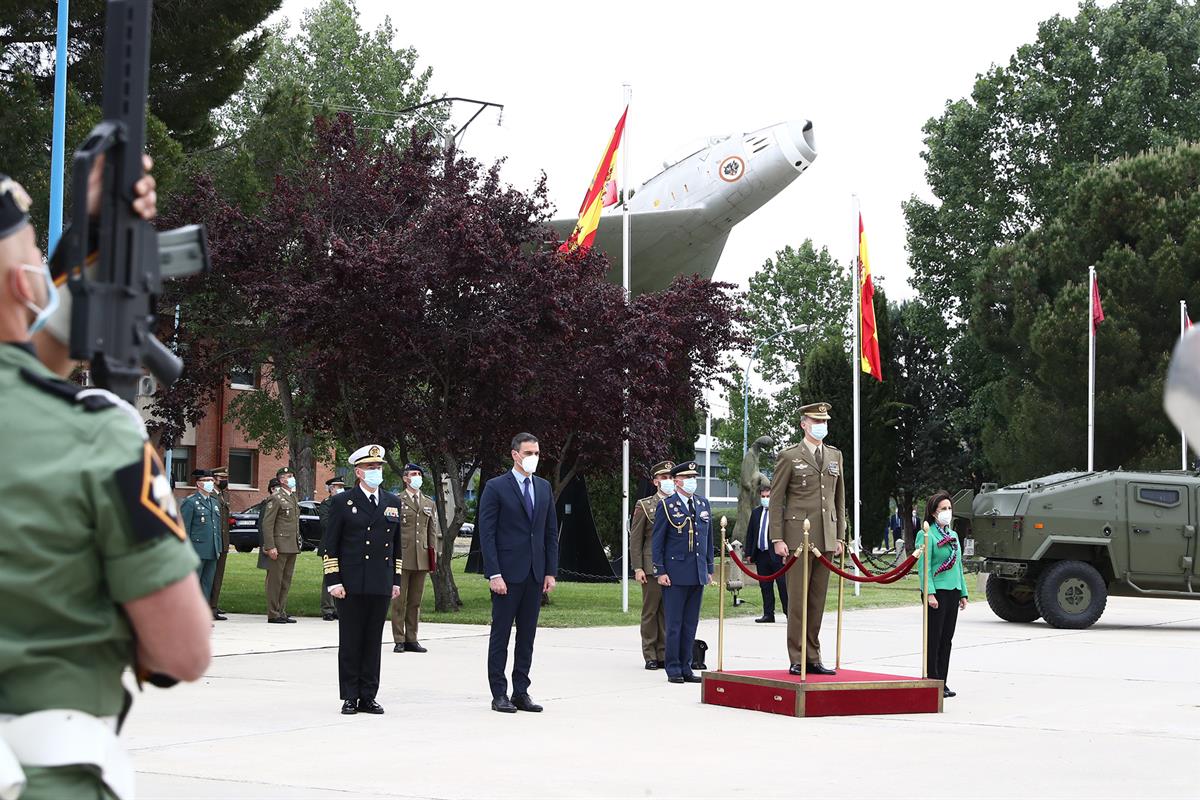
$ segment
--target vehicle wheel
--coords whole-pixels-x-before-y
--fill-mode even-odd
[[[989,575],[986,584],[986,599],[991,610],[1001,619],[1010,622],[1028,623],[1037,620],[1040,616],[1035,597],[1034,586],[1029,583],[1002,579],[995,575]]]
[[[1094,567],[1084,562],[1076,561],[1062,561],[1054,564],[1043,572],[1036,584],[1035,597],[1037,608],[1041,615],[1052,627],[1064,629],[1083,629],[1089,627],[1099,619],[1105,609],[1107,598],[1107,588],[1104,579]]]

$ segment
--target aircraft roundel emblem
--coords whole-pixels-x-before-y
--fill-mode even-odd
[[[743,177],[745,170],[745,162],[740,156],[729,156],[721,162],[718,169],[718,173],[721,179],[726,182],[735,182]]]

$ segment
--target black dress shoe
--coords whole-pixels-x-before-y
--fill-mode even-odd
[[[337,619],[336,615],[329,613],[325,613],[321,616],[323,621],[333,621]]]
[[[286,616],[282,619],[287,623],[297,623],[297,621],[294,617],[288,616]]]
[[[807,665],[807,671],[810,673],[822,675],[836,675],[836,670],[830,669],[819,662]]]
[[[668,676],[668,682],[675,684],[682,684],[686,682],[684,676]]]
[[[661,668],[662,664],[656,660],[652,659],[645,662],[645,670],[657,670]]]
[[[423,653],[427,653],[427,648],[423,647],[417,642],[406,642],[404,645],[404,649],[409,652]]]
[[[219,607],[218,607],[214,609],[216,614],[224,614],[228,613],[223,609]]]
[[[521,711],[537,713],[543,711],[543,707],[533,702],[528,694],[519,694],[514,696],[511,701],[515,708]]]
[[[214,611],[212,616],[213,620],[218,621],[226,621],[228,617],[224,615],[217,611]]]
[[[762,615],[764,616],[755,619],[754,621],[757,623],[774,623],[775,619],[774,615]]]
[[[517,708],[506,695],[502,695],[493,699],[491,706],[492,710],[503,713],[516,713]]]
[[[403,643],[395,643],[393,650],[394,653],[401,653],[405,652],[405,647]]]
[[[701,683],[703,679],[699,676],[693,674],[689,675],[683,676],[683,681],[686,683]]]
[[[341,709],[341,713],[345,715],[352,715],[357,713],[357,701],[353,700],[345,700]]]
[[[266,622],[273,624],[286,624],[287,620],[283,618],[269,618]]]
[[[943,692],[943,698],[951,698],[956,696],[956,692],[955,692],[947,687],[944,687]]]
[[[376,714],[385,714],[383,707],[374,700],[359,700],[358,707],[358,711],[363,713]]]

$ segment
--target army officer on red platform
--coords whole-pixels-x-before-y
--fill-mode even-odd
[[[399,595],[402,565],[400,549],[400,502],[396,496],[381,489],[384,447],[368,444],[352,453],[349,460],[356,470],[357,486],[336,496],[322,542],[324,579],[337,605],[339,622],[339,680],[343,714],[367,713],[382,714],[384,710],[375,699],[378,690],[383,629],[390,600]]]

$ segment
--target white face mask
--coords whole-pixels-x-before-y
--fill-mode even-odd
[[[531,475],[536,473],[539,462],[539,455],[528,455],[521,459],[521,467],[524,472]]]
[[[419,491],[423,484],[423,477],[420,475],[415,475],[409,477],[409,487],[415,491]]]
[[[695,493],[697,486],[697,479],[694,477],[688,477],[683,480],[682,492],[691,495]]]
[[[676,487],[673,479],[664,479],[659,482],[659,490],[665,495],[671,495],[675,493]]]
[[[381,485],[383,478],[383,472],[382,468],[363,469],[363,481],[369,486],[374,489]]]
[[[952,510],[943,510],[938,512],[936,518],[938,525],[944,529],[949,527],[953,520],[953,515]]]
[[[769,508],[770,497],[760,497],[760,503],[763,508]]]
[[[200,484],[200,488],[207,493],[212,493],[214,489],[214,483],[211,481],[202,481]]]
[[[331,494],[336,495],[342,493],[345,489],[341,487],[334,487],[332,490]]]
[[[816,423],[813,423],[810,428],[810,434],[815,440],[822,441],[827,436],[828,430],[828,424],[823,422]]]
[[[35,313],[35,318],[28,328],[28,334],[32,335],[42,328],[57,309],[60,303],[59,292],[55,285],[49,267],[45,261],[41,266],[23,264],[17,265],[24,271],[35,273],[45,281],[47,292],[46,306],[39,308],[34,302],[26,300],[25,304],[27,308]]]
[[[294,491],[296,487],[296,478],[289,476],[286,480],[286,484],[288,489]]]

